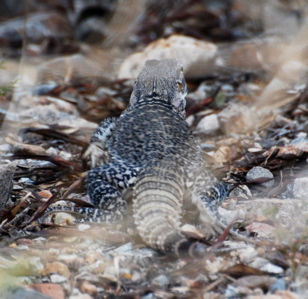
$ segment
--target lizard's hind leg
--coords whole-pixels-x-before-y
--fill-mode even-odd
[[[78,223],[88,222],[109,223],[114,223],[122,220],[127,210],[127,203],[123,196],[123,192],[134,185],[135,180],[140,168],[122,163],[111,163],[91,170],[88,174],[86,181],[89,196],[90,196],[91,203],[95,207],[80,207],[58,206],[47,209],[45,215],[57,212],[64,211],[78,216],[75,222]]]
[[[122,194],[127,188],[132,187],[140,168],[130,165],[118,163],[112,163],[94,169],[89,172],[87,179],[87,187],[91,202],[100,212],[96,212],[96,216],[100,218],[100,222],[104,222],[103,215],[109,213],[113,213],[116,220],[121,220],[127,209],[127,203]]]

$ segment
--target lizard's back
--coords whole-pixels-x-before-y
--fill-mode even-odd
[[[205,245],[187,240],[180,231],[184,199],[195,206],[200,212],[200,219],[210,226],[215,226],[212,213],[219,202],[226,195],[226,188],[219,185],[216,179],[206,170],[201,149],[196,143],[185,120],[185,105],[186,85],[182,69],[178,61],[173,59],[165,59],[160,61],[156,60],[147,61],[135,84],[130,101],[130,106],[113,125],[113,132],[106,142],[106,146],[111,160],[108,165],[92,170],[89,174],[89,193],[95,204],[101,200],[100,207],[110,207],[109,202],[121,196],[121,192],[129,187],[134,187],[133,200],[133,210],[136,226],[140,235],[149,246],[169,254],[174,254],[178,256],[197,256],[203,254],[205,250]]]
[[[165,159],[169,160],[170,165],[179,163],[179,165],[188,164],[194,157],[196,153],[196,147],[189,128],[186,122],[176,113],[168,107],[167,107],[159,100],[154,99],[150,102],[139,105],[135,105],[133,109],[129,109],[118,121],[113,135],[108,143],[108,146],[111,156],[116,156],[130,163],[133,163],[142,167],[157,163],[159,161]]]

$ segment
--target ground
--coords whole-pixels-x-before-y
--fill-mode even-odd
[[[162,5],[149,1],[132,1],[132,9],[125,8],[122,2],[111,1],[94,7],[81,1],[72,8],[52,1],[47,3],[32,0],[27,16],[23,11],[9,11],[5,1],[0,25],[1,53],[5,59],[1,71],[1,118],[0,221],[0,282],[2,298],[34,297],[39,298],[291,298],[308,297],[307,205],[308,179],[308,107],[306,51],[305,37],[308,31],[306,20],[307,4],[294,1],[262,1],[257,5],[247,1],[177,1]],[[90,167],[85,153],[92,133],[100,121],[109,116],[119,116],[128,103],[136,71],[145,59],[165,56],[178,57],[184,65],[189,91],[187,97],[187,120],[202,147],[210,169],[231,187],[230,195],[219,209],[219,215],[230,225],[221,236],[208,240],[197,226],[182,226],[183,233],[209,245],[208,254],[199,260],[181,260],[167,257],[145,246],[136,233],[130,212],[123,222],[113,225],[84,224],[74,225],[75,215],[61,213],[39,221],[40,217],[51,204],[89,205],[83,179]],[[39,34],[35,35],[29,29],[26,41],[11,32],[21,32],[26,18],[29,25],[36,24]]]

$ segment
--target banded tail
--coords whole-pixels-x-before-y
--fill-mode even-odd
[[[151,169],[147,169],[142,173],[137,180],[135,187],[133,207],[136,226],[141,237],[148,246],[170,255],[174,255],[181,258],[190,257],[199,257],[204,255],[207,247],[203,244],[196,241],[189,241],[180,231],[184,190],[184,183],[183,179],[177,172],[170,169],[158,167],[152,167]]]

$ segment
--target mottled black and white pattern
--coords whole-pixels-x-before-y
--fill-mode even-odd
[[[227,187],[206,170],[206,166],[201,148],[196,142],[185,120],[185,97],[187,90],[182,68],[178,61],[173,59],[147,61],[135,84],[128,109],[117,119],[108,119],[99,126],[92,138],[92,142],[101,146],[109,155],[104,164],[89,171],[87,182],[88,193],[92,203],[99,211],[87,208],[91,215],[91,221],[104,221],[111,222],[120,220],[126,211],[126,202],[123,195],[129,189],[133,189],[133,210],[136,226],[140,235],[149,246],[169,254],[180,256],[200,256],[207,250],[203,244],[187,240],[180,232],[183,205],[188,206],[194,206],[199,212],[199,220],[215,232],[215,215],[218,204],[227,196]]]

